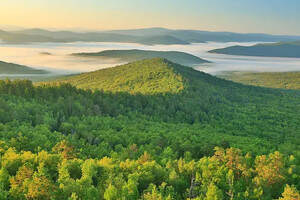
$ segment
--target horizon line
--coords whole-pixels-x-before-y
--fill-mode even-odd
[[[63,28],[43,27],[23,27],[12,25],[0,25],[0,30],[8,32],[37,29],[56,32],[57,31],[67,31],[83,33],[86,32],[99,32],[120,31],[138,30],[149,29],[161,29],[177,31],[198,31],[216,33],[226,33],[247,34],[257,34],[264,35],[285,36],[300,36],[300,34],[278,34],[274,33],[258,32],[245,32],[231,31],[223,30],[225,31],[217,30],[213,31],[213,30],[198,29],[184,28],[168,28],[156,26],[152,26],[146,27],[148,26],[136,28],[130,28],[102,29],[94,29],[77,27],[69,28]]]

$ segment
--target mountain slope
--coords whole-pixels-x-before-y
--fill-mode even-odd
[[[105,91],[118,92],[125,92],[146,94],[167,93],[177,93],[184,89],[184,81],[182,76],[176,73],[172,67],[170,67],[170,63],[166,60],[157,58],[158,59],[144,60],[135,62],[124,65],[111,68],[107,69],[99,70],[94,72],[84,73],[77,76],[72,76],[60,82],[69,83],[79,88],[90,89],[97,89]]]
[[[212,127],[214,133],[218,133],[246,139],[247,150],[263,152],[267,149],[273,148],[274,145],[281,149],[281,143],[290,142],[294,145],[290,148],[299,150],[300,146],[293,148],[300,142],[297,138],[300,126],[299,105],[300,91],[285,91],[244,85],[221,79],[202,72],[197,71],[191,68],[173,63],[164,59],[155,58],[153,59],[139,61],[116,67],[64,78],[53,82],[42,84],[51,85],[59,85],[63,83],[68,83],[79,88],[85,89],[84,91],[71,89],[76,95],[83,94],[75,98],[82,99],[89,98],[82,101],[92,106],[83,110],[95,109],[101,113],[113,116],[124,115],[136,115],[147,120],[152,120],[159,122],[206,125]],[[231,138],[228,142],[242,148],[242,144]],[[70,96],[68,87],[64,86],[62,95]],[[265,147],[257,149],[253,147],[258,145],[257,140],[265,141],[258,144]],[[76,111],[77,107],[73,108],[66,108],[66,113]],[[187,135],[194,129],[190,127],[186,129]],[[189,150],[189,144],[183,148]],[[95,92],[89,92],[90,88]],[[257,138],[252,141],[251,137]],[[93,104],[98,105],[96,109]],[[193,152],[198,151],[193,148]]]
[[[232,55],[251,56],[276,57],[283,57],[300,58],[300,41],[295,41],[297,42],[281,42],[273,44],[259,44],[252,46],[246,47],[248,46],[234,46],[220,49],[216,49],[209,52],[213,53],[226,54]]]
[[[43,74],[47,73],[47,72],[43,70],[39,70],[31,68],[26,66],[10,63],[0,61],[0,75],[3,74]]]
[[[210,62],[195,56],[187,53],[175,51],[159,51],[141,50],[134,49],[130,50],[109,50],[93,53],[76,53],[71,55],[77,56],[98,57],[104,59],[110,58],[117,59],[124,62],[130,62],[144,59],[157,58],[164,58],[169,60],[173,62],[185,65],[192,65]]]
[[[247,72],[249,73],[243,72],[232,72],[221,76],[225,78],[233,81],[251,85],[255,85],[257,86],[274,88],[293,89],[300,89],[300,72],[269,72],[253,73]]]
[[[255,127],[259,133],[265,132],[263,124],[276,123],[275,128],[284,121],[289,121],[289,126],[295,127],[300,119],[294,109],[300,106],[299,101],[300,93],[295,91],[284,91],[243,85],[218,78],[202,72],[197,71],[191,68],[176,64],[165,59],[157,58],[152,59],[143,60],[111,68],[69,77],[58,81],[60,83],[69,83],[79,88],[86,89],[99,90],[108,93],[121,93],[125,95],[134,95],[142,94],[144,109],[139,108],[140,103],[136,103],[138,112],[146,113],[153,117],[154,114],[147,111],[146,107],[150,106],[152,111],[156,113],[162,120],[172,120],[191,123],[207,121],[218,121],[223,124],[222,120],[229,121],[235,124],[235,120],[242,121],[242,129],[248,129],[249,133],[254,131],[253,127]],[[269,131],[274,133],[279,131],[272,127]],[[166,96],[162,100],[161,96]],[[265,115],[265,112],[270,114]]]

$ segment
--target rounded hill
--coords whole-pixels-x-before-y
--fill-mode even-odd
[[[151,59],[138,61],[123,65],[111,68],[99,70],[92,72],[87,73],[83,73],[79,75],[71,76],[59,81],[69,83],[79,88],[96,90],[96,89],[105,91],[116,92],[123,92],[147,94],[168,93],[178,93],[184,89],[186,84],[183,76],[176,71],[176,69],[180,68],[180,65],[171,62],[165,59],[161,58],[155,58]]]
[[[164,58],[176,63],[178,63],[184,65],[190,65],[188,66],[206,63],[210,62],[208,61],[200,58],[191,54],[185,53],[186,52],[172,51],[156,51],[146,50],[132,49],[130,50],[107,50],[99,52],[91,53],[78,53],[72,54],[73,56],[92,57],[98,57],[102,59],[117,59],[123,62],[129,62],[146,59],[157,58]]]

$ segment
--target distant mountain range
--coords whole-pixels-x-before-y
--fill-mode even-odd
[[[52,38],[44,35],[25,34],[21,33],[17,33],[4,31],[0,30],[0,40],[1,40],[7,43],[22,43],[39,42],[65,42],[64,40]]]
[[[118,30],[109,31],[91,32],[56,31],[51,31],[43,29],[28,29],[16,31],[0,31],[0,39],[5,42],[12,43],[46,42],[74,42],[78,41],[93,42],[119,42],[138,43],[150,45],[163,44],[169,45],[174,44],[184,44],[205,42],[209,41],[220,42],[250,42],[257,41],[270,42],[291,41],[300,40],[300,36],[277,35],[259,34],[247,34],[227,32],[214,32],[194,30],[174,30],[162,28],[149,28],[145,29],[140,29]]]
[[[140,60],[154,58],[164,58],[176,63],[178,63],[184,65],[192,65],[204,63],[208,63],[209,61],[200,58],[191,54],[175,51],[157,51],[141,50],[134,49],[130,50],[109,50],[93,53],[80,53],[70,54],[75,56],[94,57],[98,57],[104,59],[117,59],[120,61],[126,62],[130,62]]]
[[[280,35],[275,35],[255,33],[243,34],[245,33],[222,32],[201,31],[199,30],[178,30],[161,28],[156,28],[134,29],[107,31],[111,33],[116,33],[129,35],[140,36],[163,35],[169,35],[190,43],[196,43],[212,41],[217,42],[248,42],[259,41],[270,42],[291,41],[300,40],[300,36]]]
[[[190,44],[189,42],[182,40],[170,35],[155,35],[153,36],[149,36],[141,37],[141,39],[136,40],[136,43],[144,44],[149,45],[157,44],[166,45],[170,45],[181,44],[183,45]]]
[[[212,50],[210,52],[212,53],[225,54],[234,55],[249,56],[253,56],[274,57],[283,57],[300,58],[300,41],[296,41],[292,42],[283,42],[268,44],[259,44],[252,46],[233,46],[225,48]]]
[[[0,75],[3,74],[44,74],[48,73],[47,71],[35,69],[26,66],[10,63],[0,61]]]

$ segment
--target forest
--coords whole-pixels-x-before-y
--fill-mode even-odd
[[[263,87],[276,88],[290,89],[299,90],[300,88],[300,72],[255,72],[257,73],[251,72],[234,72],[230,73],[225,73],[219,76],[226,79],[245,84],[259,86]]]
[[[28,80],[0,81],[0,199],[20,200],[25,199],[75,199],[136,200],[140,199],[151,200],[191,199],[200,200],[300,200],[300,112],[300,92],[296,90],[271,89],[244,85],[218,78],[166,60],[157,58],[139,61],[109,69],[73,76],[55,81],[35,84]]]

